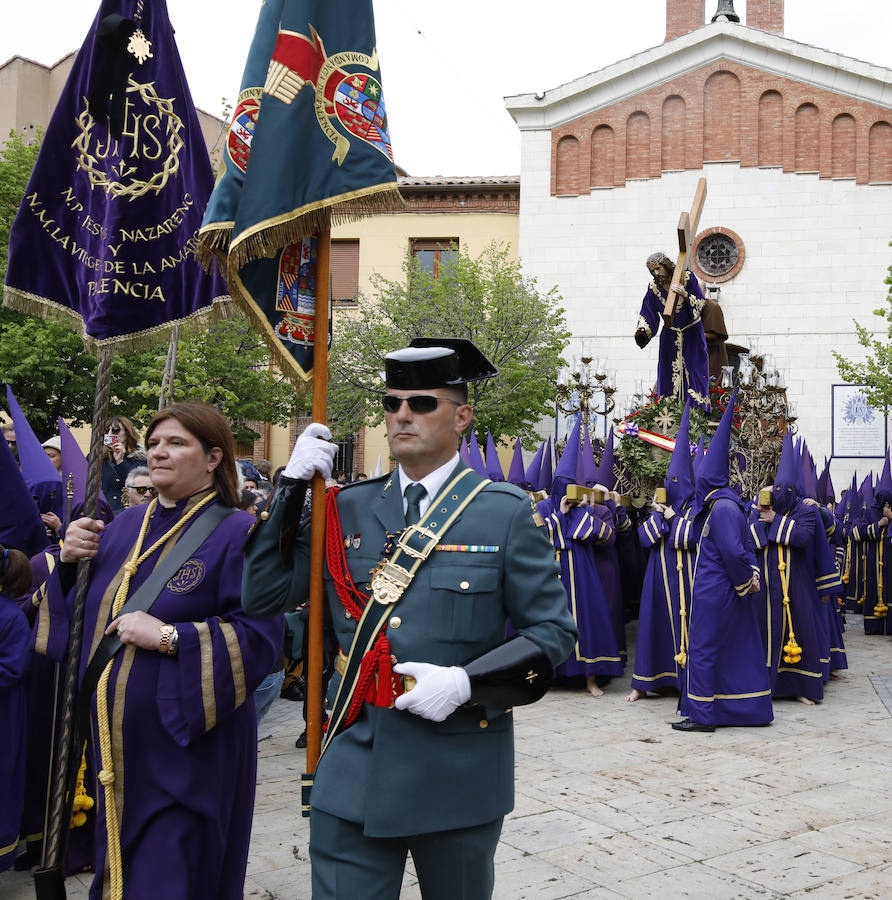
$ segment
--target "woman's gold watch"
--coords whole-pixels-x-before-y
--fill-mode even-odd
[[[175,634],[178,637],[175,626],[170,624],[162,624],[160,628],[161,635],[159,647],[159,652],[166,655],[171,655],[175,652],[176,646],[174,639]]]

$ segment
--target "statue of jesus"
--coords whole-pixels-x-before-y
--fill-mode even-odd
[[[689,270],[684,271],[680,283],[671,284],[675,266],[665,253],[659,252],[647,257],[646,265],[652,277],[642,303],[634,337],[640,349],[647,345],[658,329],[667,295],[672,287],[677,291],[677,299],[671,328],[664,326],[660,335],[657,381],[658,396],[674,396],[682,405],[688,399],[706,412],[710,407],[708,388],[708,355],[701,315],[705,300],[696,276]]]

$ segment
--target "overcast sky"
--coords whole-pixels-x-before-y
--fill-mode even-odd
[[[374,0],[378,48],[387,110],[396,161],[412,175],[466,175],[519,174],[519,134],[504,106],[503,96],[547,90],[661,43],[665,35],[665,0]],[[219,116],[223,97],[235,101],[259,6],[259,0],[168,0],[168,8],[196,105]],[[785,34],[789,38],[892,68],[892,4],[886,0],[786,0]],[[0,62],[18,54],[49,65],[80,45],[99,5],[97,0],[34,0],[4,4],[0,37]],[[734,7],[745,23],[746,0],[735,0]],[[707,19],[715,12],[718,0],[706,0]]]

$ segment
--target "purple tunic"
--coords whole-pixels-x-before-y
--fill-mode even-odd
[[[760,553],[762,589],[764,604],[760,624],[764,627],[763,638],[774,696],[802,696],[817,701],[823,700],[823,663],[827,647],[826,632],[818,618],[820,612],[812,548],[818,528],[822,528],[816,510],[797,499],[785,514],[776,514],[771,524],[758,521],[758,512],[751,513],[750,529],[756,548]],[[784,581],[796,640],[802,651],[800,660],[795,663],[785,663],[783,647],[790,638],[784,612]]]
[[[703,524],[693,583],[685,689],[681,699],[681,713],[697,723],[712,725],[765,725],[773,720],[770,682],[759,628],[755,598],[748,593],[757,570],[755,558],[748,536],[746,519],[738,503],[726,496],[714,500]]]
[[[858,576],[856,580],[859,588],[857,611],[863,613],[864,631],[866,635],[885,635],[892,634],[892,617],[886,614],[879,615],[877,608],[880,604],[880,589],[878,574],[882,569],[885,577],[886,558],[888,549],[888,525],[880,525],[881,514],[871,507],[862,512],[852,529],[852,552],[857,558],[859,564],[856,569]],[[888,598],[888,580],[884,577],[883,593]]]
[[[578,627],[578,639],[572,653],[556,670],[556,675],[565,677],[603,675],[610,676],[621,675],[623,670],[622,660],[615,639],[607,602],[603,591],[592,551],[593,544],[612,535],[612,529],[593,515],[590,508],[573,506],[565,516],[548,497],[536,506],[542,516],[560,565],[560,577],[567,593],[569,609]]]
[[[640,544],[650,550],[641,598],[632,687],[643,692],[671,686],[681,691],[683,670],[675,659],[682,647],[681,600],[683,596],[686,610],[690,601],[693,570],[693,523],[683,515],[677,514],[668,522],[660,511],[656,511],[638,529]]]
[[[16,858],[22,813],[25,777],[27,708],[24,676],[31,654],[30,628],[24,615],[12,598],[0,592],[0,724],[0,839],[0,872],[12,867]]]
[[[108,693],[125,896],[130,900],[158,897],[160,871],[165,898],[242,898],[252,818],[256,768],[256,724],[253,693],[274,662],[283,640],[283,617],[264,620],[246,614],[241,607],[242,548],[254,518],[239,512],[229,516],[167,583],[149,613],[176,626],[179,634],[178,654],[173,657],[127,645],[114,657]],[[146,506],[124,510],[103,532],[87,598],[81,675],[109,620],[114,593],[141,526]],[[104,797],[99,790],[95,874],[89,897],[99,900],[108,878]],[[151,547],[203,494],[168,509],[156,508],[142,547]],[[163,549],[143,563],[132,578],[129,597],[147,580]],[[98,748],[95,693],[92,704],[94,746]]]
[[[675,396],[683,403],[688,400],[707,412],[710,407],[708,384],[709,370],[708,353],[701,315],[705,302],[700,286],[695,275],[687,270],[681,280],[689,295],[675,315],[672,328],[663,327],[660,335],[657,384],[658,396]],[[641,305],[637,328],[645,331],[648,342],[658,330],[667,294],[655,281],[651,281]]]
[[[624,613],[620,577],[619,558],[617,548],[617,536],[620,530],[631,531],[631,525],[623,507],[616,507],[609,498],[604,504],[598,504],[591,507],[592,516],[603,525],[605,535],[592,545],[596,567],[608,608],[616,642],[624,667],[627,655],[627,648]]]

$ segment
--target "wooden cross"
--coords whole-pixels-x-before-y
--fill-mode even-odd
[[[706,179],[701,177],[698,182],[690,212],[682,211],[677,228],[679,251],[667,298],[664,305],[663,318],[665,327],[671,327],[674,317],[677,292],[671,289],[671,284],[680,283],[684,273],[688,267],[687,262],[693,239],[696,235],[700,217],[704,207],[707,191]]]

